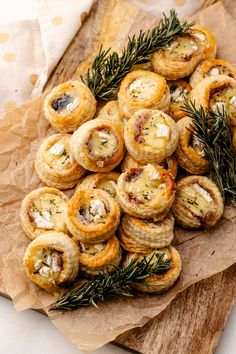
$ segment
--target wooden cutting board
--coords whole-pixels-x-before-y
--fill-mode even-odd
[[[236,298],[236,264],[223,272],[189,287],[186,291],[178,295],[165,311],[150,321],[143,327],[128,331],[118,337],[114,344],[121,346],[128,350],[148,354],[192,354],[196,353],[205,354],[213,353],[221,334]],[[94,22],[94,31],[96,31],[96,21],[99,11],[104,11],[104,4],[109,0],[100,0],[95,2],[89,16],[84,21],[83,27],[78,32],[67,49],[48,81],[46,88],[48,89],[73,77],[82,59],[81,52],[86,52],[86,48],[82,46],[80,40],[84,28],[89,20]],[[5,290],[0,286],[0,294],[7,296]],[[206,5],[210,4],[207,0]]]

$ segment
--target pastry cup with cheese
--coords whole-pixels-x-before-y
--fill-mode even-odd
[[[176,197],[172,207],[172,210],[177,223],[186,228],[208,228],[214,226],[220,219],[223,213],[224,205],[222,197],[218,188],[214,182],[207,177],[199,176],[190,176],[180,180],[177,184],[176,189]]]
[[[174,237],[174,220],[173,216],[170,212],[163,220],[155,222],[154,221],[137,219],[127,214],[125,214],[122,220],[121,227],[121,241],[122,247],[126,250],[131,252],[144,253],[151,251],[156,248],[160,248],[168,246],[172,241]]]
[[[197,108],[201,106],[206,109],[210,109],[216,112],[219,111],[219,112],[226,111],[228,114],[232,125],[236,125],[236,80],[230,77],[223,75],[216,75],[218,76],[207,77],[194,87],[190,94],[190,98],[195,104]]]
[[[216,55],[216,52],[217,48],[215,36],[207,29],[197,24],[193,25],[190,30],[191,35],[195,36],[200,42],[204,52],[203,57],[203,59],[214,59]]]
[[[143,70],[136,70],[138,71],[133,71],[126,75],[124,79],[122,80],[118,94],[119,110],[124,118],[128,119],[136,112],[141,109],[147,108],[154,109],[159,109],[163,111],[168,111],[170,103],[170,95],[169,88],[165,79],[155,73]]]
[[[107,272],[111,273],[121,262],[122,254],[118,239],[114,236],[108,240],[108,241],[96,244],[92,244],[84,243],[80,242],[80,248],[81,252],[80,261],[80,269],[82,273],[88,276],[94,276],[98,275],[102,272]]]
[[[180,166],[190,173],[193,174],[203,174],[209,171],[209,162],[205,158],[204,145],[197,137],[194,133],[194,125],[191,118],[186,116],[177,122],[177,127],[179,131],[179,142],[176,150],[175,155]]]
[[[169,172],[159,167],[155,167],[149,164],[143,167],[135,168],[129,170],[124,173],[122,173],[118,179],[117,190],[118,199],[123,211],[130,215],[138,218],[147,219],[152,218],[156,220],[161,220],[166,216],[174,200],[175,192],[175,184],[173,178]]]
[[[50,187],[54,187],[60,189],[66,189],[73,188],[78,182],[81,177],[85,172],[84,168],[78,165],[72,156],[70,152],[69,145],[71,136],[68,134],[55,134],[45,139],[40,146],[37,152],[35,162],[35,169],[40,179]]]
[[[155,263],[161,258],[164,263],[170,264],[170,268],[166,270],[160,271],[160,274],[156,275],[149,276],[140,282],[132,283],[132,287],[139,292],[148,293],[161,293],[167,290],[174,285],[180,274],[182,266],[180,254],[172,245],[168,247],[159,249],[145,254],[131,253],[127,253],[127,254],[124,260],[123,266],[128,266],[131,262],[135,262],[140,263],[144,258],[151,263]]]
[[[92,93],[88,87],[83,83],[75,80],[71,80],[66,82],[55,87],[46,97],[44,103],[44,111],[45,117],[55,129],[59,132],[66,133],[75,131],[77,128],[85,122],[93,118],[96,110],[96,101]]]
[[[68,197],[63,193],[57,189],[45,187],[34,190],[27,195],[25,197],[22,202],[20,211],[20,215],[21,225],[27,236],[29,238],[32,240],[36,238],[43,233],[47,231],[52,230],[59,231],[64,233],[68,233],[65,218],[67,207]]]
[[[78,240],[87,243],[94,244],[106,241],[113,236],[120,220],[120,212],[118,204],[114,200],[107,192],[99,189],[93,189],[83,190],[77,189],[75,193],[68,203],[67,207],[66,222],[69,230],[74,237]]]
[[[116,187],[118,178],[120,174],[116,172],[109,172],[105,173],[95,173],[88,176],[83,179],[81,183],[79,183],[76,189],[86,190],[89,189],[99,189],[103,190],[116,200],[117,200],[117,196]]]
[[[158,163],[154,163],[152,164],[156,167],[161,167],[165,169],[171,174],[174,179],[176,178],[177,172],[178,167],[177,162],[174,156],[171,156],[167,157],[162,161]],[[122,172],[126,172],[128,170],[132,168],[143,167],[145,164],[138,162],[134,159],[133,159],[129,153],[127,153],[122,163],[121,168]]]
[[[206,60],[199,64],[198,66],[193,73],[190,78],[190,83],[192,87],[194,87],[202,80],[207,77],[214,77],[220,75],[222,75],[230,77],[234,79],[236,79],[236,69],[228,62],[224,60],[220,59],[212,59],[210,60]]]
[[[186,114],[182,109],[183,103],[188,99],[191,89],[191,87],[186,81],[182,80],[176,80],[174,81],[168,81],[169,89],[170,87],[171,102],[168,114],[176,121],[177,121],[185,116]]]
[[[23,261],[26,272],[29,278],[40,287],[50,292],[60,292],[60,287],[62,287],[76,278],[79,268],[79,258],[80,254],[78,246],[72,239],[62,232],[52,231],[48,231],[38,237],[29,244],[25,252]]]
[[[174,120],[166,114],[158,110],[144,109],[135,113],[130,119],[125,127],[124,136],[126,148],[131,156],[137,161],[142,164],[149,163],[156,163],[160,162],[173,153],[177,147],[179,134]]]
[[[106,103],[100,111],[99,110],[98,117],[100,119],[104,119],[114,121],[120,123],[123,128],[126,122],[126,119],[123,118],[119,110],[119,106],[118,101],[113,100]]]
[[[115,168],[120,163],[123,158],[125,150],[123,134],[123,130],[120,124],[113,121],[102,119],[95,119],[84,124],[72,135],[70,147],[73,156],[79,165],[90,171],[99,172],[108,172]]]
[[[197,37],[192,35],[190,33],[182,36],[176,36],[165,49],[161,49],[153,53],[151,60],[152,66],[155,72],[160,75],[164,77],[168,80],[176,80],[190,75],[194,70],[199,63],[204,57],[204,51],[200,41]]]

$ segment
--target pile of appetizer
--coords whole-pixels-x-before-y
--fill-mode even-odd
[[[160,293],[171,287],[179,277],[181,270],[181,256],[171,244],[174,237],[174,223],[188,229],[207,228],[214,226],[223,214],[224,202],[218,186],[208,176],[209,162],[206,158],[203,144],[194,133],[194,123],[184,110],[183,104],[191,100],[196,106],[219,112],[223,110],[228,112],[232,125],[236,125],[236,70],[226,61],[216,58],[216,44],[214,36],[206,29],[198,25],[194,25],[185,32],[172,37],[168,44],[153,53],[148,64],[133,68],[121,81],[116,98],[108,102],[99,110],[92,90],[81,80],[71,80],[56,87],[48,94],[44,102],[44,116],[57,132],[44,140],[38,148],[35,159],[35,169],[40,179],[46,186],[33,191],[24,198],[20,211],[21,225],[30,241],[24,256],[24,267],[30,279],[43,289],[53,293],[61,293],[72,283],[84,278],[93,279],[104,273],[110,274],[131,264],[135,267],[144,260],[148,264],[161,263],[160,271],[128,285],[139,292]],[[75,188],[70,199],[63,191]]]

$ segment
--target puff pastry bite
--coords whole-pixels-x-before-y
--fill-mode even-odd
[[[68,198],[66,195],[57,189],[45,187],[34,190],[27,195],[25,197],[22,202],[20,211],[20,215],[21,225],[27,236],[31,241],[43,233],[50,230],[60,231],[65,233],[69,233],[68,232],[65,220]]]
[[[98,274],[105,271],[108,272],[112,272],[115,266],[117,266],[121,263],[122,254],[118,239],[114,236],[108,240],[108,241],[96,244],[92,244],[84,243],[80,242],[80,248],[81,252],[80,261],[80,268],[81,272],[89,276],[100,275]]]
[[[78,164],[90,171],[99,172],[108,172],[115,168],[123,158],[125,150],[123,134],[123,130],[120,124],[113,121],[102,119],[95,119],[84,124],[72,135],[70,147],[71,147],[71,152]]]
[[[49,292],[56,292],[66,283],[73,281],[77,276],[79,268],[79,258],[80,254],[79,249],[75,242],[65,234],[61,232],[49,231],[41,235],[29,244],[25,252],[23,261],[26,272],[30,279],[39,286]]]
[[[93,189],[85,190],[77,189],[77,190],[69,202],[67,206],[66,222],[69,230],[74,237],[78,240],[87,243],[94,244],[106,241],[113,236],[120,220],[120,211],[118,205],[108,193],[99,189]]]
[[[208,108],[214,111],[221,111],[224,109],[228,114],[232,125],[236,125],[236,80],[230,77],[223,75],[217,75],[219,76],[208,77],[204,79],[198,84],[194,87],[190,94],[190,99],[195,103],[197,107],[202,106],[205,108]]]
[[[77,184],[79,180],[85,172],[84,168],[78,165],[72,156],[69,147],[71,135],[67,134],[56,134],[46,138],[40,146],[37,152],[35,162],[35,169],[40,179],[49,186],[54,187],[60,189],[66,189],[73,188]]]
[[[179,142],[176,150],[175,155],[180,166],[190,173],[193,174],[202,174],[206,173],[209,169],[209,164],[205,157],[204,146],[200,140],[194,135],[193,130],[194,125],[191,118],[186,116],[176,123],[179,131]]]
[[[174,179],[176,178],[177,172],[178,167],[177,162],[174,156],[171,156],[167,157],[162,161],[158,163],[154,163],[152,164],[156,167],[161,167],[167,170],[171,174]],[[144,166],[145,164],[140,163],[133,159],[129,153],[127,153],[122,163],[121,168],[122,172],[125,172],[130,169]]]
[[[121,226],[122,228],[121,243],[124,249],[131,252],[144,253],[151,251],[154,248],[160,248],[168,246],[172,241],[174,237],[174,220],[173,216],[170,212],[163,220],[155,222],[154,221],[137,219],[127,214],[125,214],[122,220]],[[144,248],[144,252],[140,251],[140,247]]]
[[[45,117],[55,129],[59,132],[65,133],[72,132],[85,122],[93,118],[96,110],[96,101],[92,93],[88,87],[80,81],[71,80],[66,82],[55,87],[46,97],[44,103],[44,111]]]
[[[158,110],[144,109],[135,113],[130,119],[125,127],[124,133],[125,145],[130,155],[137,161],[141,163],[156,163],[160,162],[165,158],[173,154],[177,146],[179,134],[174,120],[166,114]]]
[[[135,168],[131,169],[124,173],[122,173],[118,179],[117,188],[117,193],[119,202],[123,210],[130,215],[141,219],[155,218],[155,220],[161,220],[166,216],[173,202],[175,194],[175,184],[173,178],[169,172],[159,167],[155,167],[149,164],[143,167]]]
[[[170,87],[171,102],[168,114],[176,121],[177,121],[185,116],[186,114],[181,108],[181,107],[186,100],[188,100],[189,94],[191,90],[191,87],[186,81],[182,80],[176,80],[174,81],[168,81],[169,89]]]
[[[141,70],[136,70],[138,71],[133,71],[126,75],[124,79],[122,80],[118,94],[119,109],[121,113],[124,118],[128,119],[137,111],[144,108],[159,109],[163,111],[167,111],[169,107],[170,103],[170,95],[169,88],[165,79],[155,73],[149,71]]]
[[[118,178],[120,174],[116,172],[109,172],[105,173],[98,173],[92,174],[84,178],[82,182],[77,186],[77,189],[81,189],[85,190],[90,189],[99,189],[103,190],[109,194],[116,200],[117,200],[117,196],[116,187]]]
[[[182,36],[176,36],[165,49],[158,50],[158,51],[153,53],[151,59],[152,66],[155,72],[164,77],[168,80],[176,80],[190,75],[194,70],[199,63],[204,57],[204,50],[202,46],[201,41],[195,36],[190,33]]]
[[[142,282],[138,283],[132,283],[133,288],[140,292],[149,293],[160,293],[168,289],[174,285],[180,274],[182,265],[180,254],[174,247],[170,246],[169,247],[163,248],[146,254],[130,253],[127,254],[124,261],[124,266],[126,266],[133,261],[141,262],[145,257],[147,261],[151,259],[151,263],[156,262],[161,256],[164,263],[170,263],[171,266],[168,270],[164,271],[159,275],[155,275],[145,278]]]
[[[228,76],[234,79],[236,79],[236,69],[228,62],[224,60],[220,59],[212,59],[210,60],[206,60],[199,64],[198,66],[193,73],[190,78],[190,83],[192,87],[196,86],[200,81],[207,77],[214,77],[219,75],[223,75]]]
[[[120,114],[118,101],[113,100],[106,103],[103,108],[99,111],[98,118],[100,119],[104,119],[114,121],[120,123],[122,126],[123,127],[126,122],[126,119],[123,118],[121,114]]]
[[[224,205],[222,197],[218,188],[215,183],[206,177],[200,176],[190,176],[180,180],[177,184],[176,191],[176,197],[172,209],[176,221],[182,226],[188,228],[199,228],[201,227],[208,228],[215,225],[222,216]]]
[[[215,58],[216,54],[217,47],[216,42],[215,36],[207,29],[197,24],[195,24],[195,25],[191,27],[190,31],[192,35],[196,37],[200,42],[204,52],[203,58],[206,59],[211,59]]]

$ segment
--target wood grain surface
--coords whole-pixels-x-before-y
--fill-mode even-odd
[[[144,327],[125,332],[117,338],[114,344],[122,346],[131,351],[149,354],[196,354],[194,353],[206,354],[213,353],[221,334],[236,298],[236,267],[235,265],[225,271],[210,278],[193,285],[175,298],[165,311],[147,323]],[[68,47],[53,73],[51,75],[45,88],[47,90],[58,84],[78,75],[77,69],[92,53],[87,49],[92,46],[99,33],[101,14],[105,16],[106,8],[109,2],[108,0],[100,0],[95,2],[89,15],[85,18],[83,26],[78,32]],[[1,292],[5,295],[4,289],[0,289]],[[86,41],[90,45],[85,45]]]

